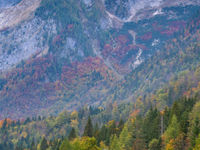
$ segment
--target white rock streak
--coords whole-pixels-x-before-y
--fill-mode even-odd
[[[142,51],[142,49],[140,49],[136,57],[136,59],[132,65],[133,69],[134,69],[140,65],[143,61],[143,59],[141,59]]]
[[[12,6],[2,10],[0,10],[0,31],[5,29],[8,28],[12,27],[18,24],[29,17],[30,17],[31,13],[33,12],[39,7],[41,0],[22,0],[20,3],[14,6]]]

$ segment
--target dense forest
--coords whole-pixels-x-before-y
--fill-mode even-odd
[[[54,20],[57,31],[55,35],[48,36],[48,31],[44,35],[44,39],[48,44],[48,51],[44,55],[38,52],[28,59],[22,61],[9,71],[0,75],[0,120],[0,146],[0,150],[200,150],[200,52],[200,15],[199,6],[180,6],[163,8],[164,16],[157,16],[136,22],[126,22],[119,28],[110,27],[105,29],[100,25],[109,26],[102,18],[109,17],[108,13],[113,13],[118,17],[126,20],[130,13],[127,9],[128,0],[120,0],[119,4],[113,0],[105,0],[105,7],[101,1],[96,0],[87,5],[77,0],[43,0],[33,16],[45,21]],[[180,14],[186,10],[190,13],[179,18],[168,20],[168,11]],[[141,64],[136,67],[132,64],[141,50],[143,54]],[[157,47],[152,46],[152,42],[158,38],[162,41]],[[133,29],[138,31],[134,34]],[[8,31],[3,31],[5,35]]]
[[[199,150],[200,146],[200,119],[199,115],[200,107],[199,94],[194,94],[190,96],[186,95],[182,95],[182,98],[175,99],[171,101],[165,101],[167,105],[163,108],[162,108],[150,99],[146,98],[142,100],[143,97],[138,98],[135,103],[131,102],[130,103],[120,104],[109,102],[105,108],[101,107],[88,107],[87,105],[78,111],[75,110],[72,112],[65,111],[56,116],[43,117],[39,116],[16,121],[17,120],[6,119],[0,122],[0,149],[4,150],[20,150],[24,149],[31,150],[165,150]],[[181,86],[175,85],[167,88],[172,89],[181,90]],[[198,86],[192,89],[194,91],[199,91],[200,87]],[[153,96],[158,99],[159,103],[159,94]],[[165,90],[163,88],[157,91]],[[177,94],[175,90],[173,95]],[[191,92],[190,88],[187,92]]]

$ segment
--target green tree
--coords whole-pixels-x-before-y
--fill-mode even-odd
[[[2,127],[2,129],[5,129],[7,126],[7,120],[6,118],[3,122]]]
[[[100,149],[97,145],[96,139],[93,137],[83,137],[79,139],[79,138],[74,139],[74,141],[72,141],[71,146],[72,144],[72,149],[69,150],[100,150]],[[66,150],[68,150],[67,148]]]
[[[200,111],[200,102],[197,102],[193,108],[191,114],[190,112],[189,121],[190,119],[189,124],[189,128],[188,135],[190,139],[190,143],[193,148],[195,145],[196,139],[198,136],[200,132],[200,115],[199,117]]]
[[[40,145],[40,150],[46,150],[48,148],[48,144],[46,139],[47,138],[43,137]]]
[[[59,150],[72,150],[72,147],[69,141],[67,140],[69,139],[65,139],[61,144]]]
[[[164,134],[165,139],[165,143],[167,143],[172,139],[176,139],[178,136],[180,132],[180,126],[177,120],[177,119],[176,115],[173,115],[171,122]]]
[[[93,127],[92,122],[90,117],[89,116],[87,123],[85,127],[83,136],[85,136],[92,137],[93,135]]]
[[[128,125],[128,121],[124,126],[124,127],[119,137],[119,141],[120,147],[122,150],[124,149],[129,150],[131,146],[132,138],[130,131],[129,133]]]
[[[197,139],[196,137],[195,146],[193,149],[194,150],[200,150],[200,133]]]
[[[117,136],[115,135],[111,138],[110,143],[110,145],[109,150],[120,150],[119,140]]]
[[[160,150],[161,148],[160,147],[160,143],[158,139],[153,139],[149,144],[149,150]]]
[[[34,140],[32,140],[31,145],[31,146],[30,150],[36,150],[37,149],[35,144]]]
[[[151,108],[145,117],[143,122],[143,126],[142,131],[144,135],[144,140],[145,138],[146,143],[148,143],[153,139],[158,139],[160,135],[160,114],[158,110],[156,109]]]
[[[69,139],[70,140],[74,140],[72,139],[76,138],[76,132],[74,128],[72,128],[68,137]]]

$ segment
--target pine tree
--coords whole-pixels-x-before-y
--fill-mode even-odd
[[[40,146],[40,150],[46,150],[48,147],[47,141],[45,137],[44,137],[41,142]]]
[[[111,143],[110,141],[110,146],[109,150],[120,150],[119,140],[117,136],[115,134],[111,140],[110,139]]]
[[[193,150],[200,150],[200,133],[199,135],[195,142],[195,148],[194,146]]]
[[[36,150],[36,146],[34,140],[32,140],[31,146],[30,150]]]
[[[191,129],[190,135],[191,133],[190,137],[190,141],[192,146],[194,146],[196,141],[196,138],[200,132],[199,125],[199,119],[198,118],[195,118],[194,122],[193,120],[193,125],[192,123],[190,129],[191,127],[190,131]]]
[[[92,122],[90,117],[89,116],[87,123],[85,127],[83,136],[85,136],[92,137],[93,135],[93,127]]]
[[[76,138],[76,132],[74,128],[73,127],[68,137],[69,140],[74,140],[72,139]]]
[[[153,139],[149,144],[149,150],[160,150],[161,149],[159,140],[157,139]]]
[[[174,140],[177,138],[180,132],[180,126],[177,120],[176,115],[173,115],[171,122],[164,134],[165,138],[165,142],[167,143],[171,140],[173,139]]]
[[[65,139],[61,144],[60,148],[58,149],[61,150],[72,150],[72,147],[69,142],[68,139]]]
[[[121,118],[118,125],[117,137],[118,136],[119,136],[124,126],[124,122]]]
[[[127,122],[124,126],[124,127],[119,137],[119,140],[120,148],[123,149],[129,150],[131,145],[132,139],[131,133],[130,133],[128,128],[128,124]]]
[[[96,122],[94,129],[94,137],[97,138],[95,137],[99,136],[99,127],[97,123]]]
[[[7,125],[7,120],[6,118],[3,122],[2,129],[5,129]]]
[[[158,109],[154,109],[152,107],[145,117],[143,122],[142,131],[144,135],[144,140],[145,138],[146,143],[148,143],[153,139],[158,139],[160,134],[160,116],[158,111],[156,110]]]

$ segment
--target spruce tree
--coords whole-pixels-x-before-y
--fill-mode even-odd
[[[87,123],[85,127],[83,136],[85,136],[92,137],[93,135],[93,127],[92,122],[90,117],[89,116]]]
[[[31,145],[31,146],[30,150],[36,150],[36,146],[34,140],[32,140]]]
[[[2,129],[5,129],[7,125],[7,120],[6,118],[3,122]]]
[[[44,137],[41,142],[40,149],[41,150],[46,150],[48,147],[47,140],[44,138],[46,137]]]
[[[69,139],[65,139],[61,144],[59,148],[59,150],[72,150],[72,146],[68,140]]]
[[[110,142],[111,140],[109,149],[112,150],[120,150],[119,140],[117,136],[115,135],[111,138]]]
[[[180,126],[177,120],[177,119],[176,115],[173,115],[171,122],[164,134],[165,138],[165,143],[168,143],[172,138],[173,140],[176,139],[180,132]]]
[[[73,127],[68,137],[69,139],[70,140],[74,140],[72,139],[76,138],[76,132],[74,128]]]

